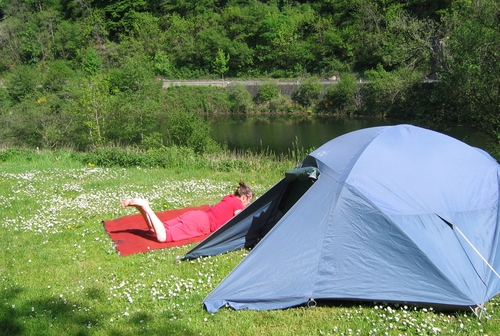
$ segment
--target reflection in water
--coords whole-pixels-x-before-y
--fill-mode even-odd
[[[317,148],[326,142],[340,135],[356,130],[369,127],[400,124],[400,121],[393,121],[375,118],[343,118],[327,116],[247,116],[243,115],[231,116],[227,115],[207,118],[212,126],[212,136],[218,142],[227,145],[229,149],[271,150],[277,153],[286,153],[293,147],[303,148],[307,151]],[[486,135],[471,130],[465,127],[455,127],[450,130],[449,135],[477,147],[486,149],[488,143]]]

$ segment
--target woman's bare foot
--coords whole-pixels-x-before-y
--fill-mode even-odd
[[[149,204],[147,200],[138,198],[132,198],[130,199],[125,199],[121,201],[121,206],[123,207],[127,206],[142,207],[148,206]]]
[[[128,198],[130,199],[125,199],[120,202],[122,207],[133,206],[141,213],[150,231],[154,233],[156,237],[159,242],[165,242],[167,239],[167,234],[164,226],[162,221],[158,218],[156,214],[151,208],[148,201],[144,199],[138,198]]]
[[[148,227],[151,232],[155,233],[156,231],[154,227],[154,225],[151,218],[151,214],[155,214],[154,213],[151,209],[147,200],[139,198],[131,198],[129,199],[125,199],[121,201],[121,205],[122,207],[133,206],[139,210],[145,220]]]

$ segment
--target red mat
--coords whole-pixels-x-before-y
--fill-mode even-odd
[[[114,243],[116,248],[120,255],[124,256],[136,253],[146,252],[151,250],[179,246],[201,241],[209,235],[205,235],[183,240],[174,242],[161,243],[157,241],[154,235],[149,231],[148,227],[141,214],[137,214],[119,218],[113,220],[103,221],[104,227],[106,231],[110,236]],[[187,207],[182,209],[170,210],[160,213],[156,213],[163,222],[177,217],[185,212],[193,210],[205,210],[209,208],[208,204],[197,207]]]

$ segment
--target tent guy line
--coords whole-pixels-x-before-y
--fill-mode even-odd
[[[492,271],[500,280],[500,276],[497,272],[490,264],[482,255],[477,249],[463,233],[458,226],[454,225],[454,224],[447,221],[438,215],[438,217],[442,219],[452,230],[456,230],[464,239],[473,249],[477,254]]]

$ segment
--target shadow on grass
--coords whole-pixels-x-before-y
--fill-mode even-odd
[[[2,290],[0,298],[2,299],[3,303],[0,307],[0,335],[17,335],[23,333],[23,325],[16,318],[16,312],[12,306],[7,304],[8,302],[12,300],[20,294],[22,290],[17,287]]]
[[[382,308],[391,306],[392,308],[417,311],[424,309],[429,309],[449,315],[453,315],[457,313],[470,311],[470,307],[462,307],[445,305],[435,304],[418,303],[393,301],[374,301],[368,300],[364,301],[358,300],[332,300],[325,299],[321,300],[317,300],[316,304],[309,304],[313,307],[341,307],[345,308],[362,307],[368,309],[372,309],[376,307]]]
[[[117,314],[108,310],[107,311],[94,307],[100,305],[107,300],[103,291],[98,288],[86,288],[85,293],[90,301],[84,303],[76,300],[68,300],[63,297],[45,296],[46,297],[27,298],[24,288],[17,286],[3,289],[0,293],[0,335],[7,335],[12,336],[28,334],[47,334],[90,335],[95,333],[96,329],[108,335],[123,336],[160,334],[195,335],[200,334],[189,329],[180,321],[170,322],[167,316],[157,317],[144,312],[139,312],[131,315],[125,326],[123,324],[114,326],[109,324],[110,316]]]

